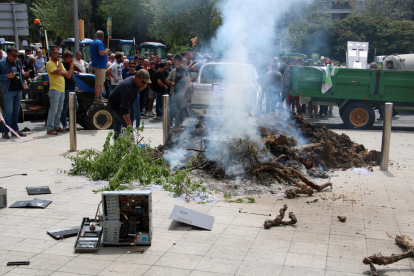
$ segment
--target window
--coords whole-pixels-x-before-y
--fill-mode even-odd
[[[159,47],[155,48],[141,48],[141,55],[144,56],[145,56],[145,52],[148,52],[151,56],[151,54],[155,56],[156,54],[160,54],[161,58],[162,59],[166,59],[167,57],[166,49],[163,47]]]
[[[205,83],[230,84],[239,84],[243,85],[250,84],[251,76],[252,78],[252,73],[249,67],[243,65],[233,64],[206,64],[203,68],[201,72],[201,78],[200,82]]]
[[[356,3],[356,9],[357,11],[361,11],[364,10],[365,6],[365,1],[363,0],[357,0]]]

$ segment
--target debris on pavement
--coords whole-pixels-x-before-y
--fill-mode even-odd
[[[337,216],[337,217],[341,222],[345,222],[346,220],[346,216]]]
[[[175,205],[169,217],[169,219],[171,219],[187,224],[201,228],[211,231],[214,223],[214,217],[209,215],[208,215],[198,212],[192,210],[181,206]]]
[[[49,205],[53,202],[52,201],[46,200],[41,200],[36,198],[32,200],[22,201],[18,201],[13,204],[8,207],[10,208],[40,208],[44,209]]]
[[[13,262],[9,262],[8,261],[7,266],[15,266],[26,265],[30,265],[30,261],[17,261]]]
[[[395,242],[402,247],[403,247],[410,250],[406,252],[401,254],[393,254],[390,256],[384,256],[380,253],[372,255],[373,256],[366,257],[363,259],[363,263],[367,265],[370,265],[370,268],[374,276],[378,276],[379,275],[377,270],[374,265],[374,264],[379,265],[385,265],[383,266],[397,262],[401,260],[414,257],[414,243],[409,236],[404,235],[398,236],[398,234],[395,238]]]
[[[320,199],[315,199],[311,201],[306,201],[307,204],[314,203],[318,202],[319,200]]]
[[[7,207],[7,189],[2,187],[0,187],[0,208],[4,208]]]
[[[280,213],[274,220],[266,220],[264,223],[264,228],[267,229],[271,228],[272,226],[287,225],[292,225],[297,223],[297,219],[293,212],[289,212],[289,215],[290,221],[283,221],[283,219],[285,215],[285,213],[288,208],[286,204],[279,210],[279,214]]]

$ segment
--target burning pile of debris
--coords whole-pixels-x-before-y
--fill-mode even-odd
[[[353,167],[365,167],[379,165],[380,153],[376,151],[367,151],[364,146],[352,142],[348,136],[344,134],[338,135],[320,124],[316,125],[307,122],[299,115],[286,112],[277,112],[268,114],[257,119],[250,116],[244,124],[257,130],[253,131],[241,131],[242,135],[235,137],[229,129],[240,127],[240,123],[236,123],[234,117],[231,119],[227,116],[212,119],[207,117],[200,121],[194,118],[189,118],[179,127],[173,128],[170,141],[164,148],[164,157],[172,168],[192,167],[193,171],[199,171],[201,177],[211,176],[223,182],[233,180],[237,182],[243,180],[256,185],[270,187],[274,182],[291,189],[285,190],[286,197],[292,198],[302,194],[312,195],[314,191],[321,191],[333,184],[328,182],[321,185],[315,184],[315,180],[329,177],[328,169],[347,169]],[[266,190],[275,193],[274,188]],[[250,190],[245,193],[255,193]]]

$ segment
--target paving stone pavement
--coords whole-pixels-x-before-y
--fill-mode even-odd
[[[101,247],[96,254],[78,254],[73,251],[75,237],[57,241],[46,234],[47,230],[79,225],[83,217],[94,217],[101,195],[91,192],[100,185],[86,185],[87,180],[81,176],[69,176],[59,173],[58,169],[69,170],[71,161],[64,158],[69,147],[69,134],[44,138],[29,142],[22,142],[16,138],[0,141],[1,157],[0,176],[25,173],[29,175],[0,178],[0,186],[7,188],[9,205],[16,201],[34,198],[27,195],[25,187],[47,185],[52,189],[52,195],[41,195],[36,197],[54,201],[45,209],[0,209],[0,275],[219,275],[339,275],[343,276],[370,275],[369,267],[361,263],[363,257],[380,252],[385,255],[404,252],[393,240],[395,235],[404,234],[414,236],[413,205],[414,132],[393,132],[389,171],[381,172],[376,166],[373,173],[359,173],[353,170],[335,172],[332,179],[334,189],[314,195],[320,201],[307,205],[308,196],[290,200],[270,195],[254,195],[257,204],[243,204],[219,202],[206,204],[186,203],[173,198],[165,191],[153,190],[153,235],[152,246],[144,247],[145,253],[126,254],[130,247]],[[173,222],[168,218],[174,205],[180,205],[216,217],[212,232],[200,230]],[[264,230],[262,226],[266,217],[249,214],[239,213],[239,207],[248,212],[271,213],[274,218],[284,203],[297,215],[298,222],[295,227],[285,226]],[[356,142],[364,144],[366,148],[381,150],[381,131],[340,131],[349,135]],[[80,131],[78,135],[78,150],[93,147],[100,149],[108,131]],[[381,275],[414,275],[414,264],[412,260],[407,259],[385,267],[378,267]],[[154,147],[162,141],[161,130],[147,130],[143,133]],[[30,260],[30,265],[18,267],[6,266],[6,262]],[[341,223],[336,215],[347,215],[346,223]],[[43,133],[29,133],[28,138],[40,137]]]

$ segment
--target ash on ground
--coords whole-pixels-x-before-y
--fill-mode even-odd
[[[224,193],[228,192],[235,196],[239,196],[253,194],[279,194],[282,190],[293,188],[295,185],[286,185],[279,183],[273,178],[265,178],[259,181],[253,177],[245,178],[247,177],[228,178],[218,179],[214,177],[208,172],[200,169],[190,171],[189,175],[190,179],[195,182],[198,182],[202,179],[207,190],[216,191],[220,193]],[[304,165],[294,160],[290,160],[288,165],[294,168],[310,180],[316,183],[323,181],[323,179],[327,179],[331,176],[331,172],[322,171],[317,168],[306,169]]]
[[[300,187],[305,190],[310,186],[318,187],[313,184],[329,177],[333,170],[344,170],[354,167],[366,167],[379,165],[380,159],[380,151],[369,151],[362,145],[355,143],[345,134],[340,135],[319,124],[315,125],[306,121],[299,115],[284,111],[278,111],[259,117],[247,116],[245,120],[237,120],[229,119],[236,117],[221,116],[213,118],[188,118],[180,127],[176,127],[171,130],[171,139],[167,145],[159,147],[172,170],[191,167],[190,177],[195,181],[203,180],[207,189],[220,192],[229,192],[233,195],[256,194],[270,193],[277,194],[281,191],[295,187]]]

